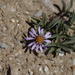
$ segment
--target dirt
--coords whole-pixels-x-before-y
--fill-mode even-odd
[[[25,48],[22,47],[26,44],[21,42],[23,39],[23,34],[27,35],[28,30],[30,26],[29,25],[27,22],[28,21],[30,21],[34,14],[39,10],[40,10],[45,13],[46,13],[47,16],[53,13],[54,12],[52,8],[57,9],[52,6],[53,7],[49,7],[46,5],[40,0],[0,0],[0,75],[75,75],[75,53],[73,52],[69,54],[69,53],[64,54],[66,55],[61,55],[61,54],[55,57],[54,58],[52,54],[45,55],[45,54],[40,52],[39,50],[38,55],[38,56],[34,54],[33,50],[30,54],[30,50],[28,49],[25,53]],[[62,7],[61,2],[62,1],[56,0],[51,0],[52,4],[57,4],[61,7]],[[74,4],[75,5],[75,0],[74,1],[73,3],[74,3],[72,10],[73,9],[75,10]],[[64,1],[66,2],[66,3],[70,1],[68,0]]]

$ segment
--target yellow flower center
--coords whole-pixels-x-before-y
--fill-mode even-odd
[[[44,39],[42,36],[37,36],[36,40],[37,42],[38,43],[42,43]]]

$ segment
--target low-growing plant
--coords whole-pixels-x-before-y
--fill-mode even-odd
[[[33,51],[33,49],[36,50],[37,46],[38,45],[38,49],[37,52],[40,48],[41,52],[43,52],[43,48],[44,47],[46,46],[47,48],[48,54],[51,53],[57,54],[56,55],[60,53],[60,51],[68,52],[75,51],[75,27],[72,27],[73,24],[75,20],[75,15],[74,11],[70,11],[71,8],[73,4],[73,0],[71,0],[70,4],[69,5],[67,9],[66,6],[66,2],[65,4],[64,0],[62,0],[63,7],[61,8],[63,9],[59,9],[59,13],[55,13],[56,16],[50,17],[50,19],[51,20],[47,21],[46,14],[44,13],[42,13],[42,17],[41,19],[33,18],[31,19],[33,26],[37,33],[35,34],[33,30],[30,34],[31,36],[28,37],[31,37],[32,36],[32,38],[28,38],[29,41],[35,40],[36,44],[37,45],[34,45],[35,43],[28,47],[31,47],[32,49]],[[73,35],[69,35],[68,32],[69,29],[72,29],[74,31]],[[45,38],[47,38],[46,36],[51,36],[47,39],[49,40],[44,42],[47,42],[43,44],[44,45],[43,47],[42,44],[41,43],[43,42]],[[43,35],[46,34],[44,38],[43,36],[42,38],[42,35],[40,35],[41,31],[40,33],[41,29],[45,30],[43,31]],[[37,40],[38,37],[39,45],[37,41]],[[41,28],[39,31],[39,27]],[[39,34],[39,38],[38,36],[37,34]],[[41,47],[39,46],[42,46],[42,49]],[[26,39],[27,41],[27,38]]]

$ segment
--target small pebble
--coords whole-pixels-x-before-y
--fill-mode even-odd
[[[3,27],[3,30],[6,30],[6,27]],[[3,35],[3,34],[2,33],[2,35]]]
[[[13,47],[16,45],[12,44],[10,45]]]
[[[34,14],[34,17],[40,17],[42,15],[42,11],[40,9],[38,12]]]
[[[4,23],[2,22],[4,21],[0,20],[0,24]]]
[[[58,12],[57,11],[54,7],[52,2],[50,1],[52,0],[41,0],[44,4],[44,5],[54,12]]]
[[[60,53],[59,52],[59,56],[64,56],[64,54]]]
[[[20,26],[19,22],[17,25],[18,26]]]
[[[43,68],[41,67],[40,66],[39,70],[42,74],[43,72]]]
[[[3,8],[6,8],[8,6],[4,5],[3,4]]]
[[[60,72],[64,72],[61,68],[60,71]]]
[[[19,23],[19,21],[20,20],[16,19],[16,22]]]
[[[15,19],[11,19],[10,22],[14,23],[15,21]]]
[[[4,49],[8,47],[7,46],[5,43],[1,43],[0,41],[0,48]]]
[[[9,60],[12,60],[12,58],[9,58]]]
[[[33,75],[33,71],[30,70],[32,69],[28,69],[28,71],[29,75]]]
[[[16,9],[12,7],[11,6],[11,11],[14,12],[16,11]]]
[[[75,65],[75,59],[73,59],[73,65]]]
[[[59,56],[64,56],[64,52],[62,50],[59,54]]]
[[[27,12],[26,10],[26,14],[29,14],[28,10]]]
[[[44,68],[44,71],[47,73],[45,74],[49,74],[49,69],[46,65]]]

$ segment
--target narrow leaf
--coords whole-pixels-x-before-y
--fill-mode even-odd
[[[64,0],[62,0],[63,7],[62,10],[64,13],[66,10],[66,2],[65,4]]]
[[[75,20],[75,15],[74,10],[72,14],[72,19],[70,21],[70,25],[72,25]]]
[[[52,47],[49,52],[49,53],[53,53],[54,52],[56,48],[54,47]]]
[[[46,19],[46,14],[44,13],[42,13],[42,17],[43,27],[45,25]]]
[[[66,41],[62,43],[63,45],[75,43],[75,40],[68,40],[70,41]]]
[[[66,45],[63,45],[59,46],[59,47],[66,51],[72,51],[72,49],[69,49],[71,48],[64,46]]]
[[[75,27],[71,27],[71,30],[72,28],[75,32]]]
[[[68,8],[67,9],[68,12],[71,8],[73,4],[73,0],[71,0]]]
[[[47,45],[49,47],[56,46],[56,43],[51,43]]]
[[[59,34],[55,34],[50,37],[51,38],[55,38],[59,36]]]
[[[57,23],[58,19],[55,19],[53,20],[45,27],[50,28],[51,28],[57,24],[58,22]]]
[[[33,23],[37,24],[41,21],[35,18],[31,18],[31,20]]]
[[[62,24],[62,20],[60,20],[56,28],[56,33],[60,33],[62,30],[63,29]]]
[[[72,36],[66,39],[75,40],[75,36]]]

